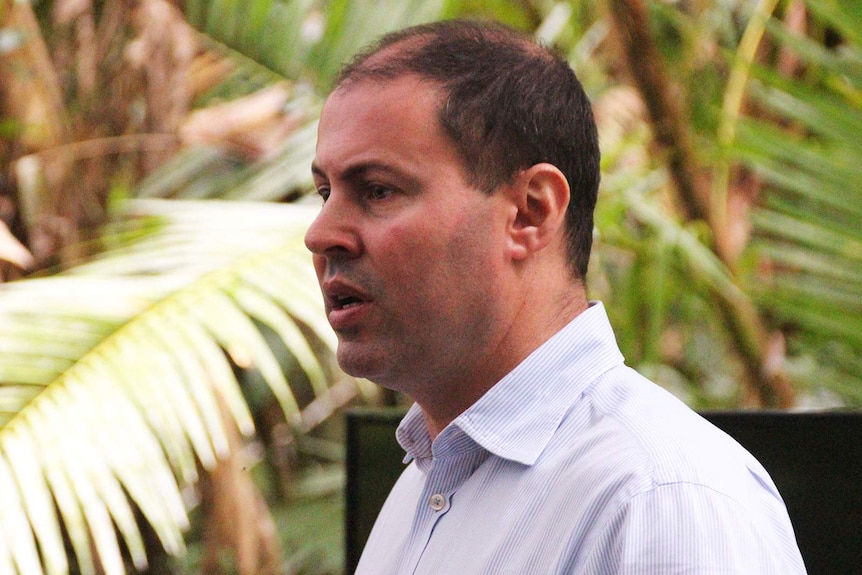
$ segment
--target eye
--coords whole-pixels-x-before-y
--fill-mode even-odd
[[[382,185],[370,184],[367,188],[366,195],[368,199],[376,201],[385,199],[392,195],[393,192],[392,189]]]
[[[320,196],[324,203],[327,201],[330,195],[330,188],[327,186],[320,186],[316,189],[319,196]]]

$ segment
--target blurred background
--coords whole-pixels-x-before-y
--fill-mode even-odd
[[[568,57],[594,103],[604,158],[589,284],[590,296],[605,301],[627,362],[698,409],[859,409],[862,393],[862,4],[855,0],[211,0],[0,0],[0,572],[14,574],[339,574],[343,564],[344,408],[403,404],[405,400],[339,373],[303,233],[320,206],[309,176],[318,114],[335,72],[356,50],[383,32],[426,21],[461,16],[497,19],[538,37]]]

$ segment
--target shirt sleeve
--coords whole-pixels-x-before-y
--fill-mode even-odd
[[[806,571],[780,500],[774,501],[774,513],[768,505],[749,506],[709,487],[688,483],[675,483],[660,486],[632,497],[616,512],[600,533],[588,559],[584,573],[599,575],[805,575]]]

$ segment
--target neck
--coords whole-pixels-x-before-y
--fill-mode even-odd
[[[540,299],[525,297],[494,346],[473,357],[469,369],[461,369],[446,374],[446,381],[425,385],[412,397],[422,408],[427,427],[432,440],[452,421],[477,401],[502,378],[589,306],[581,283],[550,295],[544,291],[545,297]]]

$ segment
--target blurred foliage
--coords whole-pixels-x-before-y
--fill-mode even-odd
[[[856,0],[695,0],[690,2],[506,0],[195,0],[47,1],[33,4],[0,0],[0,435],[0,571],[7,573],[340,573],[342,459],[339,408],[350,403],[381,401],[371,385],[343,377],[332,362],[332,342],[300,235],[315,210],[307,206],[318,113],[338,66],[383,31],[427,20],[464,15],[497,19],[534,34],[567,55],[594,102],[603,153],[603,183],[596,215],[596,245],[589,279],[590,295],[605,301],[628,362],[696,407],[770,406],[778,400],[769,386],[787,383],[796,405],[805,407],[860,406],[862,398],[862,141],[862,10]],[[659,139],[659,109],[631,66],[660,70],[657,85],[676,107],[677,143]],[[626,45],[617,8],[647,15],[648,38],[658,50]],[[688,216],[675,157],[696,177],[707,216]],[[688,139],[692,154],[677,153]]]
[[[677,92],[683,96],[697,148],[698,170],[706,173],[727,225],[722,230],[701,221],[682,221],[672,210],[675,201],[662,155],[650,153],[649,117],[639,100],[610,78],[596,96],[602,134],[605,179],[597,219],[599,244],[592,282],[596,295],[612,301],[608,305],[628,360],[698,407],[751,405],[751,396],[738,387],[744,373],[726,326],[718,319],[716,294],[737,292],[751,299],[763,321],[767,343],[763,369],[784,368],[796,391],[799,406],[859,405],[861,385],[858,338],[862,308],[858,206],[862,204],[859,170],[860,86],[860,50],[850,4],[785,2],[777,6],[752,48],[740,45],[755,27],[754,5],[704,2],[688,11],[662,3],[649,3],[656,20],[656,35]],[[717,232],[732,245],[733,258],[724,257],[715,250]],[[733,92],[741,83],[743,91],[735,102]],[[673,45],[686,38],[681,54]]]

